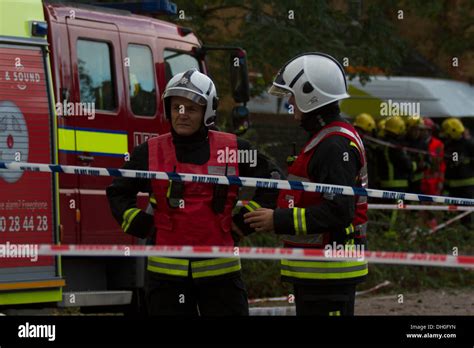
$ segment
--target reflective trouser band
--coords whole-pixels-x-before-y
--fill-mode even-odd
[[[138,208],[131,208],[127,210],[126,210],[123,215],[123,221],[121,226],[123,231],[126,232],[130,226],[131,223],[136,216],[140,211],[140,209]]]
[[[344,279],[360,277],[368,274],[368,265],[366,261],[356,261],[328,262],[306,261],[301,261],[281,260],[281,275],[301,279]]]
[[[157,257],[148,257],[148,261],[147,270],[152,272],[170,275],[177,276],[188,277],[189,260],[177,259],[173,258]]]
[[[305,208],[293,208],[293,218],[295,234],[298,235],[305,235],[307,234],[306,221],[305,212]]]
[[[469,186],[473,186],[474,184],[474,176],[473,178],[457,179],[455,179],[447,180],[446,183],[449,187],[456,187]]]
[[[261,208],[261,207],[257,202],[253,201],[249,201],[244,207],[249,211],[251,212],[259,208]]]
[[[329,316],[341,316],[341,314],[339,310],[337,311],[333,311],[329,312]]]
[[[382,188],[391,187],[408,187],[408,181],[406,180],[382,180],[381,183],[380,182]]]
[[[241,268],[240,258],[223,258],[221,259],[215,259],[200,261],[196,261],[191,263],[192,274],[193,278],[199,278],[217,276],[235,272],[239,271]]]

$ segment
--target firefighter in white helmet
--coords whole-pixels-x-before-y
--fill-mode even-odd
[[[305,53],[292,59],[281,68],[269,91],[273,95],[290,97],[289,101],[294,107],[294,116],[312,136],[289,169],[289,180],[358,187],[362,193],[368,183],[365,150],[362,142],[354,127],[341,118],[338,101],[349,97],[343,68],[333,57],[320,53]],[[296,190],[303,185],[294,183],[294,190],[280,190],[277,210],[262,208],[245,215],[245,222],[258,231],[273,231],[277,234],[284,235],[285,246],[294,247],[324,249],[330,251],[340,246],[345,250],[363,250],[366,240],[367,206],[366,196],[344,196],[331,193],[318,193]],[[310,261],[282,260],[281,269],[282,280],[293,283],[297,315],[353,315],[356,284],[364,280],[368,272],[367,262],[359,260],[333,262],[333,261]]]
[[[126,233],[143,238],[156,231],[155,245],[217,246],[235,246],[237,234],[246,235],[254,231],[243,223],[243,214],[262,206],[272,207],[279,192],[260,189],[238,215],[231,216],[237,198],[238,186],[213,185],[202,183],[183,182],[178,175],[171,175],[170,180],[156,180],[119,178],[106,190],[113,214]],[[192,69],[176,75],[168,83],[163,95],[165,117],[171,122],[171,132],[151,139],[135,148],[130,160],[123,168],[167,172],[239,176],[237,175],[269,178],[279,173],[264,156],[259,155],[255,163],[238,163],[221,154],[239,150],[252,150],[249,143],[238,138],[233,134],[208,130],[215,122],[218,102],[216,89],[211,79],[198,71]],[[204,259],[159,257],[148,257],[146,297],[149,313],[153,315],[248,315],[247,293],[241,278],[241,267],[239,258]],[[154,209],[153,216],[136,207],[136,195],[140,191],[152,194],[150,201]]]

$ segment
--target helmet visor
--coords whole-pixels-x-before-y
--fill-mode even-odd
[[[268,89],[268,93],[275,96],[280,97],[289,97],[293,94],[292,93],[289,89],[284,88],[274,85],[273,85]]]
[[[163,96],[163,99],[174,96],[182,97],[190,100],[193,102],[202,106],[206,106],[207,104],[207,99],[202,96],[191,90],[186,89],[181,87],[177,87],[175,88],[170,88],[167,90]]]

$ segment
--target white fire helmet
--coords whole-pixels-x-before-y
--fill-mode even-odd
[[[343,67],[336,59],[324,53],[312,52],[299,55],[290,60],[281,68],[268,92],[273,95],[280,97],[289,97],[292,93],[295,99],[296,105],[301,112],[306,113],[319,108],[336,101],[350,97],[347,92],[347,84]]]
[[[218,102],[217,93],[214,83],[209,77],[195,69],[191,69],[181,73],[177,74],[171,78],[166,87],[163,96],[164,110],[166,118],[170,120],[171,114],[170,101],[170,97],[175,96],[183,97],[205,107],[204,117],[203,121],[205,126],[208,127],[215,123]]]

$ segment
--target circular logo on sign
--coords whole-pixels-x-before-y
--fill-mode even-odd
[[[0,101],[0,161],[5,162],[11,162],[15,161],[26,162],[28,161],[29,144],[29,137],[25,119],[20,109],[12,101]],[[13,183],[19,180],[24,172],[20,171],[10,171],[0,170],[0,176],[9,183]]]

